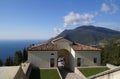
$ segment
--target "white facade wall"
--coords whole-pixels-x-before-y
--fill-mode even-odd
[[[59,40],[53,41],[53,43],[57,46],[58,50],[58,51],[28,51],[28,61],[34,65],[41,68],[51,68],[50,65],[50,59],[53,58],[54,58],[55,62],[54,60],[55,64],[55,67],[57,67],[57,63],[58,53],[59,50],[64,49],[65,49],[70,53],[69,56],[69,61],[68,59],[69,63],[69,68],[73,71],[74,71],[74,67],[77,67],[77,58],[81,58],[81,66],[89,66],[100,65],[101,60],[100,57],[101,54],[100,51],[74,51],[73,48],[72,49],[70,45],[73,43],[70,41],[65,39],[61,39]],[[95,63],[93,62],[95,57],[96,59],[97,57],[97,63]],[[54,53],[54,55],[51,55],[51,53]]]
[[[101,60],[100,62],[101,58],[100,60],[101,57],[100,55],[101,55],[100,51],[76,51],[75,58],[75,62],[77,67],[77,58],[81,58],[81,66],[89,66],[100,65]],[[97,58],[97,63],[94,63],[94,58]]]
[[[71,49],[70,44],[72,44],[72,42],[69,42],[71,41],[64,39],[62,39],[55,42],[55,44],[56,44],[58,49],[65,49],[69,51],[69,53]]]
[[[50,59],[53,58],[54,58],[55,62],[55,67],[57,67],[57,51],[28,51],[28,62],[29,62],[35,66],[42,68],[50,68]],[[55,55],[50,55],[53,53]]]
[[[69,56],[69,62],[70,66],[69,66],[72,71],[74,71],[74,67],[77,67],[77,58],[81,58],[81,66],[91,66],[100,65],[101,60],[100,57],[101,54],[100,51],[74,51],[71,47],[71,52],[68,53],[70,53]],[[42,68],[51,68],[50,65],[50,59],[53,58],[54,58],[55,65],[53,66],[57,67],[57,55],[58,51],[28,51],[28,61],[34,65],[35,66]],[[97,63],[94,63],[94,58],[97,58]],[[50,55],[53,53],[54,53],[54,55]]]
[[[73,71],[75,70],[75,52],[71,47],[71,51],[69,55],[69,60],[70,66],[70,70]]]

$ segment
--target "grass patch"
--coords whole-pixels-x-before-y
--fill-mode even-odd
[[[100,67],[98,68],[79,68],[80,71],[87,77],[91,76],[104,71],[109,70],[109,68],[105,67]]]
[[[41,69],[40,72],[41,79],[60,79],[60,77],[56,69]]]
[[[30,76],[30,79],[60,79],[60,77],[56,69],[40,69],[36,68],[38,69],[33,69]]]

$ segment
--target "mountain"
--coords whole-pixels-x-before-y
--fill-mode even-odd
[[[65,30],[56,37],[65,37],[65,38],[70,40],[76,42],[83,44],[95,44],[102,40],[107,39],[108,39],[115,36],[120,35],[120,31],[118,31],[106,28],[93,26],[94,25],[91,25],[87,26],[81,26],[76,28],[72,30]]]

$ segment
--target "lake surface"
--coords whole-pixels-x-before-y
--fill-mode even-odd
[[[0,60],[1,58],[4,62],[5,60],[8,56],[13,57],[14,57],[14,53],[18,50],[23,50],[23,49],[28,47],[32,44],[36,44],[41,43],[46,41],[44,40],[0,40]]]

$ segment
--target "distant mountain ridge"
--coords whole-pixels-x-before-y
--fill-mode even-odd
[[[106,28],[102,27],[98,27],[91,25],[87,26],[81,26],[76,28],[72,30],[65,30],[56,37],[65,37],[65,38],[70,40],[76,42],[83,44],[95,44],[100,41],[106,39],[108,39],[115,36],[120,35],[120,31],[118,31]]]

